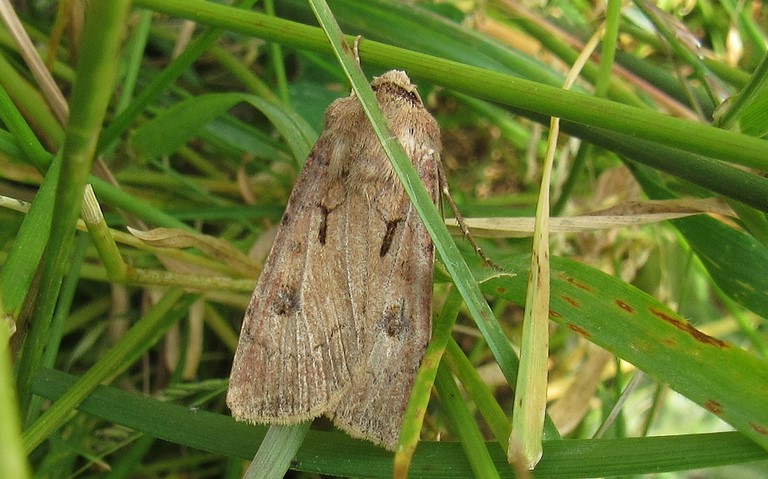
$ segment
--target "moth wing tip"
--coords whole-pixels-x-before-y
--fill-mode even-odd
[[[334,425],[343,431],[348,435],[353,438],[367,441],[383,448],[391,452],[396,451],[399,439],[399,429],[396,431],[387,431],[377,428],[369,428],[361,427],[353,421],[347,421],[337,416],[332,418]]]

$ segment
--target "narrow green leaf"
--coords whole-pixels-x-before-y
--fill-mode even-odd
[[[241,101],[241,95],[236,93],[216,93],[197,96],[184,100],[163,111],[153,119],[135,130],[132,136],[131,141],[137,152],[145,159],[150,160],[169,155],[174,152],[205,125]]]
[[[296,426],[286,426],[274,425],[269,428],[243,479],[280,479],[284,478],[296,453],[300,447],[311,425],[311,421],[306,421]]]
[[[32,128],[41,133],[42,141],[49,149],[54,150],[61,146],[64,135],[63,129],[40,92],[29,83],[27,77],[18,71],[3,52],[0,56],[0,71],[4,72],[0,81],[2,93],[0,97],[0,113],[6,126],[19,138],[28,160],[32,162],[38,168],[43,169],[45,156],[45,150],[41,144],[41,139],[34,134]],[[26,113],[28,121],[22,116],[15,113],[20,109]]]
[[[278,130],[292,149],[295,157],[301,162],[306,158],[316,137],[316,133],[299,115],[284,106],[268,102],[254,95],[239,93],[218,93],[197,96],[181,101],[161,113],[157,117],[138,128],[132,136],[133,145],[140,154],[150,159],[166,156],[174,152],[205,125],[237,104],[247,102],[262,112]]]
[[[473,400],[483,418],[493,432],[502,450],[507,451],[511,428],[511,423],[486,383],[482,379],[477,370],[453,338],[447,344],[444,362],[459,381],[469,397]]]
[[[43,442],[46,438],[65,422],[70,413],[102,382],[111,380],[134,363],[136,359],[159,340],[167,329],[179,319],[194,298],[190,296],[181,301],[184,294],[182,289],[174,289],[168,291],[154,307],[122,337],[120,341],[108,352],[85,374],[80,378],[76,384],[44,413],[24,434],[24,446],[29,453]]]
[[[409,399],[400,433],[399,444],[395,458],[396,477],[407,477],[407,472],[415,450],[419,441],[420,434],[437,372],[447,344],[451,341],[451,332],[462,304],[462,298],[455,288],[452,288],[449,293],[433,329],[432,336],[426,351]]]
[[[468,409],[452,375],[445,365],[441,365],[438,369],[435,385],[440,396],[440,402],[456,436],[457,436],[468,459],[475,477],[492,479],[500,477],[500,471],[512,469],[508,464],[501,467],[494,464],[488,449],[493,448],[498,448],[498,443],[485,443],[475,421]]]
[[[78,76],[72,92],[69,121],[62,150],[61,171],[57,178],[48,239],[42,258],[38,295],[27,298],[27,304],[34,304],[34,322],[24,344],[24,361],[21,365],[18,376],[20,400],[23,408],[29,404],[27,392],[32,372],[38,368],[43,356],[42,352],[48,337],[48,329],[57,299],[62,277],[66,269],[86,181],[89,175],[94,156],[96,143],[111,95],[117,69],[118,51],[130,4],[127,0],[116,0],[108,3],[96,2],[88,5],[82,39],[83,43],[78,65]]]
[[[473,29],[464,27],[415,4],[382,0],[370,0],[363,2],[352,0],[334,0],[329,4],[333,7],[334,16],[343,28],[351,34],[362,35],[365,42],[373,40],[390,44],[409,50],[433,55],[463,63],[476,65],[492,70],[504,72],[553,86],[562,85],[563,75],[526,54],[492,40]],[[314,23],[306,0],[283,0],[279,6],[289,19],[305,23]],[[367,21],[375,17],[375,22]]]
[[[9,323],[0,320],[0,422],[3,426],[3,432],[0,436],[0,477],[24,479],[29,478],[29,470],[26,457],[21,438],[21,425],[16,394],[14,387],[9,341],[10,337]]]
[[[54,198],[57,184],[59,180],[61,164],[60,155],[50,168],[39,189],[29,210],[24,219],[11,249],[6,260],[0,269],[0,314],[14,322],[22,319],[21,323],[17,324],[17,328],[27,328],[23,322],[26,318],[19,317],[24,301],[30,290],[35,272],[38,267],[49,236]]]
[[[763,317],[768,319],[768,247],[749,234],[713,218],[704,215],[671,221],[684,236],[713,279],[723,291],[740,304]],[[641,183],[645,192],[653,199],[669,199],[678,197],[658,180],[658,176],[645,169],[636,169],[635,175]]]
[[[537,479],[561,479],[654,473],[767,460],[766,452],[749,439],[736,432],[723,433],[594,440],[557,440],[544,442],[544,455],[535,472]],[[99,386],[77,407],[83,412],[165,440],[214,453],[250,460],[254,455],[267,430],[267,426],[255,426],[237,422],[231,417],[123,391],[107,386]],[[342,433],[332,433],[310,430],[291,467],[296,470],[346,477],[359,477],[388,479],[392,478],[392,454],[365,441],[355,440]],[[421,442],[414,456],[409,477],[416,479],[465,479],[474,475],[459,443],[453,442]],[[54,401],[75,384],[76,377],[55,370],[41,370],[36,377],[32,389],[37,394]],[[511,478],[504,451],[494,442],[490,442],[488,450],[495,464],[499,465],[502,478]]]
[[[50,155],[42,145],[5,89],[0,82],[0,118],[5,126],[12,134],[19,148],[23,153],[28,161],[40,170],[44,170],[50,162]],[[0,68],[5,72],[9,71],[10,67],[0,64]],[[48,110],[47,115],[51,118],[51,122],[55,123],[52,113]],[[58,136],[63,136],[63,131],[59,130]],[[38,100],[35,104],[44,103]]]
[[[396,65],[416,77],[428,79],[445,87],[524,110],[634,136],[720,160],[763,169],[768,165],[768,141],[694,122],[676,118],[650,110],[636,108],[578,93],[570,92],[544,84],[481,68],[375,42],[369,40],[361,53],[361,60],[385,66]],[[136,4],[158,11],[220,26],[236,31],[314,51],[328,52],[328,44],[321,32],[314,28],[251,12],[247,12],[199,0],[136,0]]]
[[[153,81],[133,99],[130,103],[114,120],[105,130],[99,144],[99,152],[103,153],[106,149],[111,148],[114,142],[126,131],[133,120],[155,99],[164,91],[180,76],[216,41],[223,32],[218,29],[210,29],[204,33],[193,42],[166,68],[158,75],[154,77]],[[241,12],[250,8],[257,0],[239,0],[232,8]]]
[[[555,256],[552,260],[552,284],[551,319],[636,366],[729,423],[743,434],[768,449],[768,410],[765,406],[768,395],[768,364],[740,348],[700,332],[690,323],[652,297],[618,279],[585,265]],[[525,283],[515,279],[490,277],[482,283],[483,290],[521,304],[525,297]],[[529,259],[528,255],[508,259],[503,266],[516,269],[524,278]]]
[[[760,64],[750,77],[750,81],[742,90],[720,106],[715,114],[715,123],[724,128],[732,128],[736,125],[738,130],[746,134],[757,136],[763,136],[768,130],[768,115],[765,115],[768,99],[768,55],[765,55]]]

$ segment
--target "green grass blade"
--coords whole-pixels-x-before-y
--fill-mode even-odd
[[[462,298],[455,288],[452,288],[435,323],[430,341],[413,387],[404,417],[399,440],[399,446],[396,452],[394,463],[396,477],[405,478],[407,474],[413,455],[419,441],[420,434],[437,372],[447,345],[450,341],[452,328],[455,322],[462,304]]]
[[[50,155],[45,149],[36,136],[34,132],[14,103],[4,87],[0,86],[0,118],[5,126],[12,135],[20,149],[26,157],[29,162],[41,170],[45,168],[50,162]],[[2,71],[11,71],[11,69],[7,70],[1,65]],[[52,115],[49,110],[49,115]]]
[[[366,43],[360,55],[363,62],[405,69],[414,77],[427,79],[448,88],[524,110],[634,136],[725,161],[762,169],[768,164],[768,141],[673,117],[650,110],[627,106],[613,102],[492,71],[370,41]],[[327,43],[318,29],[250,12],[248,13],[198,0],[137,0],[136,4],[159,11],[208,23],[262,38],[313,51],[328,51]]]
[[[86,373],[79,379],[77,383],[41,416],[24,434],[24,446],[29,453],[65,422],[70,413],[101,383],[113,379],[132,364],[142,354],[158,341],[169,327],[177,321],[194,299],[191,295],[182,301],[184,294],[182,289],[174,289],[168,291],[154,307],[122,337],[120,341],[107,353]]]
[[[23,138],[22,147],[30,159],[36,161],[36,165],[40,167],[41,151],[38,147],[42,142],[49,150],[54,150],[60,147],[64,137],[63,129],[40,92],[34,88],[4,55],[0,53],[0,69],[3,73],[1,82],[4,98],[0,99],[0,105],[3,110],[7,108],[16,109],[14,102],[28,115],[29,127],[27,122],[19,117],[20,121],[24,123],[25,128],[31,133],[31,127],[41,133],[42,139],[33,134],[24,134],[17,137]],[[21,132],[15,128],[14,122],[10,122],[5,125],[16,134]],[[6,121],[6,111],[1,111]],[[11,96],[14,100],[10,100]]]
[[[713,192],[739,201],[768,213],[768,179],[722,162],[649,141],[639,139],[631,135],[620,134],[571,122],[563,122],[561,126],[563,131],[609,149],[627,159],[673,175],[701,186]]]
[[[197,133],[212,120],[239,103],[244,102],[249,103],[264,114],[286,140],[298,162],[303,162],[308,155],[317,136],[313,129],[298,115],[290,109],[278,104],[271,103],[253,95],[238,93],[217,93],[197,96],[182,101],[164,111],[135,130],[131,140],[139,154],[152,159],[162,157],[173,153],[191,137]]]
[[[50,224],[50,232],[41,268],[39,293],[35,299],[29,298],[36,305],[34,325],[25,341],[24,363],[18,378],[22,404],[27,404],[27,391],[32,371],[39,367],[47,337],[48,327],[58,295],[61,280],[66,268],[85,186],[94,156],[97,140],[111,95],[117,69],[118,51],[130,4],[127,0],[116,0],[108,3],[97,2],[91,4],[86,16],[91,20],[84,25],[83,44],[78,71],[78,79],[72,93],[69,122],[62,152],[61,172],[58,179]]]
[[[54,163],[40,186],[37,194],[17,233],[17,240],[9,252],[8,256],[0,271],[0,307],[2,316],[15,322],[21,320],[17,325],[20,329],[26,327],[25,322],[27,318],[19,316],[33,281],[33,277],[38,266],[47,242],[50,230],[52,211],[56,188],[59,179],[61,163],[60,156]]]
[[[737,432],[595,440],[557,440],[544,442],[544,455],[535,472],[537,479],[561,479],[654,473],[767,460],[765,450]],[[80,411],[166,440],[194,448],[248,460],[253,457],[267,430],[267,426],[254,426],[234,421],[231,417],[191,407],[166,402],[106,386],[99,386],[79,407]],[[388,479],[392,477],[392,455],[369,443],[352,439],[342,433],[332,433],[310,430],[294,460],[294,469],[321,474]],[[452,442],[421,442],[414,456],[409,477],[428,479],[464,479],[474,476],[459,443]],[[32,388],[36,394],[55,400],[71,387],[77,379],[68,374],[52,370],[41,370],[36,377]],[[488,443],[488,450],[496,464],[507,469],[500,469],[502,478],[511,478],[504,451],[495,443]]]
[[[371,0],[364,2],[352,0],[333,0],[331,3],[335,17],[343,29],[352,34],[361,34],[365,39],[389,44],[412,51],[420,52],[456,61],[510,74],[554,86],[562,84],[563,76],[534,58],[492,40],[487,37],[416,5],[385,0]],[[287,18],[303,23],[315,23],[306,0],[283,0],[281,7]],[[376,18],[372,23],[369,18]]]
[[[12,372],[11,358],[9,344],[10,337],[9,324],[3,321],[0,324],[0,422],[3,426],[3,432],[0,436],[0,476],[10,478],[26,479],[30,476],[25,452],[23,446],[21,434],[21,423]]]
[[[139,93],[121,113],[105,130],[99,144],[99,151],[102,152],[111,147],[128,128],[132,121],[155,99],[173,83],[197,59],[216,41],[223,32],[217,29],[211,29],[203,34],[185,49],[169,66],[153,79],[152,83]],[[241,12],[240,8],[248,10],[257,0],[242,0],[232,8]]]
[[[288,470],[311,425],[311,421],[306,421],[296,426],[286,426],[274,425],[269,428],[243,479],[282,479]]]
[[[768,449],[768,409],[765,404],[768,393],[768,365],[746,351],[696,330],[690,323],[648,295],[625,283],[588,266],[555,256],[552,261],[552,284],[551,319],[636,366],[729,423],[746,436]],[[484,291],[523,304],[525,296],[525,284],[519,280],[492,277],[481,283]],[[503,266],[516,270],[524,278],[529,256],[509,258]]]
[[[763,317],[768,319],[768,247],[751,235],[708,216],[698,216],[671,221],[673,225],[683,234],[686,240],[720,288],[738,303]],[[677,197],[659,181],[658,177],[645,170],[637,169],[636,175],[648,195],[655,199],[667,199]]]
[[[452,375],[445,365],[441,365],[438,369],[435,384],[444,413],[447,417],[468,459],[475,477],[479,477],[491,479],[500,477],[500,470],[511,469],[508,464],[497,469],[490,455],[488,448],[498,448],[498,443],[485,443],[480,432],[465,403]]]
[[[730,98],[729,102],[723,105],[724,109],[716,119],[716,124],[724,128],[733,128],[748,134],[760,137],[768,133],[768,120],[766,100],[768,96],[768,55],[765,55],[761,63],[751,76],[750,81],[741,92]]]

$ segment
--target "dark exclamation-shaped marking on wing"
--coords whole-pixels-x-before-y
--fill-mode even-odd
[[[321,221],[320,226],[318,232],[318,240],[321,245],[325,245],[326,241],[328,224],[328,216],[330,211],[327,207],[323,205],[319,205],[321,212]]]
[[[401,222],[401,218],[396,220],[388,221],[386,225],[386,231],[383,238],[380,250],[380,257],[383,257],[387,254],[391,247],[398,224]]]

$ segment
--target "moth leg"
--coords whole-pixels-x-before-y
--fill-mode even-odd
[[[498,270],[503,271],[503,269],[490,259],[484,252],[474,238],[464,220],[449,190],[445,172],[442,163],[437,162],[438,176],[438,181],[440,185],[441,192],[446,199],[455,217],[464,237],[468,240],[477,253],[483,260],[486,265]]]

